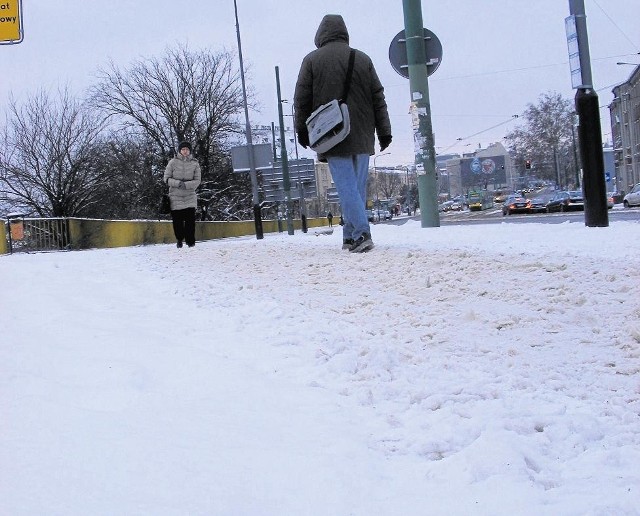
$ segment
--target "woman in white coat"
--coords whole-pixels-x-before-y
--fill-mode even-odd
[[[189,142],[184,141],[179,144],[177,156],[170,160],[165,170],[164,181],[169,187],[169,194],[174,233],[177,241],[177,247],[181,249],[184,240],[189,247],[195,246],[195,224],[197,201],[196,191],[201,181],[201,171],[199,163],[191,154],[191,146]]]

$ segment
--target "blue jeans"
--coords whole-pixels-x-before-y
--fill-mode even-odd
[[[357,239],[364,233],[370,234],[370,228],[365,209],[366,199],[366,189],[368,173],[369,159],[369,154],[358,154],[347,156],[335,156],[327,158],[329,168],[339,196],[344,220],[343,233],[343,239]]]

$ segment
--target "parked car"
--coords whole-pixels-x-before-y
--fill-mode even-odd
[[[530,201],[524,197],[520,195],[515,194],[513,195],[509,195],[505,200],[502,207],[502,215],[510,215],[514,213],[525,213],[529,212],[530,208]]]
[[[615,194],[613,193],[608,192],[607,195],[607,205],[608,209],[612,209],[615,203]]]
[[[441,212],[446,212],[451,210],[451,207],[453,203],[453,201],[449,200],[450,201],[445,201],[439,204],[438,206],[438,210]]]
[[[559,191],[550,199],[547,205],[547,212],[551,213],[552,212],[558,211],[562,212],[574,210],[584,210],[584,203],[583,196],[581,191]]]
[[[367,217],[369,222],[374,222],[375,219],[374,210],[366,210]]]
[[[454,200],[450,200],[439,204],[439,208],[438,206],[440,212],[455,211],[461,211],[463,208],[462,203],[459,201]]]
[[[379,220],[391,220],[392,216],[389,210],[385,209],[378,209],[374,210],[374,212],[376,214],[376,218]]]
[[[623,204],[626,209],[633,206],[640,206],[640,183],[637,183],[628,194],[624,196],[623,200]]]
[[[451,203],[449,210],[452,211],[462,211],[464,207],[462,202],[458,200],[452,200]]]

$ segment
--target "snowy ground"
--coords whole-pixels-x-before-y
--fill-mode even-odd
[[[328,236],[318,231],[198,243],[194,249],[177,249],[172,245],[0,257],[0,323],[0,515],[36,515],[336,515],[639,515],[640,507],[640,222],[616,222],[605,228],[588,228],[581,224],[504,224],[424,228],[411,220],[402,226],[378,225],[372,228],[376,249],[360,256],[340,250],[340,228]]]

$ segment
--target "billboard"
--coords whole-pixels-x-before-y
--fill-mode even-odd
[[[303,158],[295,160],[288,160],[288,170],[290,185],[291,199],[299,199],[303,193],[305,199],[317,197],[317,189],[315,173],[315,164],[313,159],[307,158]],[[270,169],[265,169],[261,171],[262,188],[265,194],[266,201],[284,201],[284,180],[281,160],[277,160]]]
[[[497,186],[501,186],[506,184],[505,158],[502,154],[498,156],[465,158],[460,161],[462,186],[465,190],[479,187],[484,189],[490,185]]]

